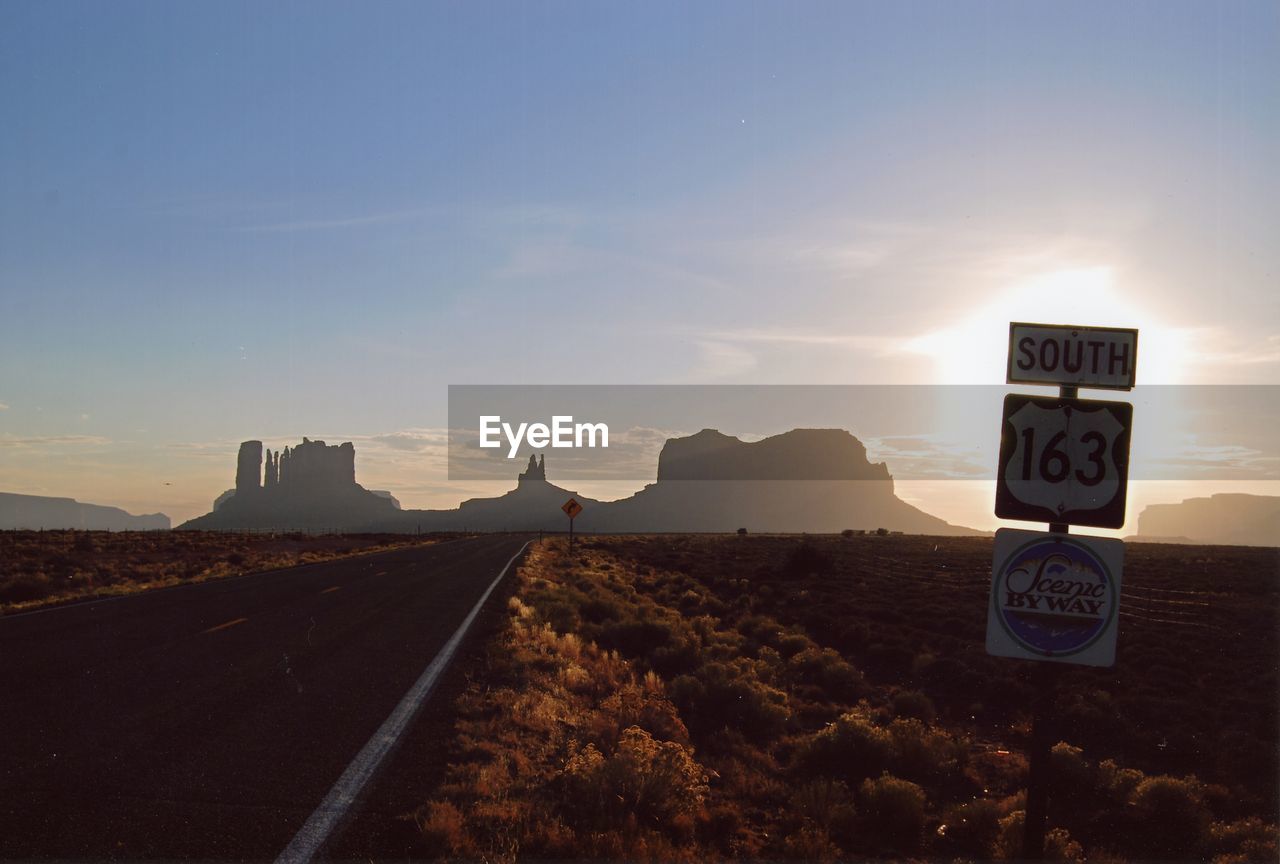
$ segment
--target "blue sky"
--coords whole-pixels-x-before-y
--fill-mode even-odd
[[[1273,3],[22,3],[5,0],[0,18],[0,488],[194,515],[228,484],[235,441],[252,437],[285,443],[305,435],[362,441],[362,478],[424,506],[462,497],[443,483],[437,443],[449,383],[1000,383],[1004,329],[1015,315],[1142,326],[1152,380],[1280,383],[1280,318],[1275,287],[1280,210],[1274,155],[1280,148],[1280,7]],[[378,436],[417,434],[420,450],[378,451]]]

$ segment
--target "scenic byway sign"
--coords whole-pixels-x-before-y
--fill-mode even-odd
[[[1005,398],[997,479],[995,514],[1000,518],[1112,528],[1124,525],[1132,408],[1129,403],[1008,394]]]
[[[992,655],[1046,661],[1108,667],[1114,665],[1124,547],[1123,540],[1008,529],[998,529],[994,543],[993,576],[988,614],[986,649]]]
[[[1006,383],[1017,383],[1127,390],[1132,389],[1135,381],[1138,333],[1137,329],[1036,324],[1011,322]]]
[[[574,498],[570,498],[561,508],[571,520],[582,512],[583,506]]]

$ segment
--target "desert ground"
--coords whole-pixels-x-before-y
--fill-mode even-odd
[[[671,860],[899,858],[974,860],[1018,857],[1024,813],[1031,698],[1041,675],[1055,675],[1048,855],[1062,860],[1276,860],[1280,622],[1280,549],[1142,544],[1127,545],[1117,665],[1102,669],[995,658],[984,651],[992,540],[847,533],[851,536],[743,535],[584,536],[571,551],[562,535],[535,541],[487,608],[486,619],[419,721],[421,745],[405,745],[372,797],[384,812],[360,817],[334,854],[364,858]],[[7,532],[0,537],[0,602],[7,613],[79,599],[142,591],[441,540],[437,537],[204,533]]]
[[[822,860],[871,857],[964,860],[1019,857],[1033,680],[1048,664],[989,657],[984,648],[991,540],[917,537],[647,536],[584,538],[570,555],[562,537],[535,546],[513,584],[504,621],[470,660],[448,742],[433,765],[422,765],[422,803],[403,815],[374,854],[502,860],[550,858],[697,860],[755,858]],[[1280,553],[1273,548],[1128,545],[1118,659],[1112,670],[1055,665],[1056,689],[1048,857],[1075,860],[1275,860],[1277,832],[1277,599]]]

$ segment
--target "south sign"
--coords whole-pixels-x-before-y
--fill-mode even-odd
[[[993,577],[988,614],[987,651],[992,655],[1097,666],[1114,665],[1124,544],[1121,540],[1000,528],[995,537],[993,558]]]
[[[1009,394],[1005,396],[997,483],[995,513],[999,518],[1119,529],[1124,524],[1132,411],[1130,403]]]
[[[1014,383],[1129,390],[1133,388],[1136,376],[1137,341],[1138,333],[1136,329],[1037,324],[1014,322],[1010,324],[1010,338],[1006,382]]]

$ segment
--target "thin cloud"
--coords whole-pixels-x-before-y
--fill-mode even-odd
[[[622,274],[657,285],[682,286],[690,290],[723,293],[729,290],[729,284],[717,276],[691,269],[664,259],[660,250],[646,250],[644,255],[590,246],[580,241],[567,230],[550,231],[544,236],[520,241],[511,247],[505,260],[492,270],[491,275],[498,280],[523,282],[532,279],[561,278],[577,275],[598,279],[600,274]]]
[[[240,227],[236,230],[248,233],[286,233],[327,230],[406,221],[422,215],[429,211],[425,207],[411,210],[395,211],[334,219],[314,219],[296,220]]]
[[[448,436],[447,430],[441,429],[410,429],[395,432],[371,436],[359,440],[378,443],[392,450],[411,452],[419,452],[433,448],[443,447],[447,442]]]
[[[919,435],[896,435],[880,437],[869,436],[863,439],[870,461],[885,461],[896,480],[938,480],[977,479],[992,476],[991,467],[985,464],[984,455],[979,448],[942,439],[934,435],[923,434]]]
[[[690,330],[685,327],[671,331],[675,335],[717,342],[846,347],[881,352],[890,352],[902,340],[881,336],[863,336],[844,333],[836,334],[821,330],[798,328],[743,328]]]
[[[99,436],[73,435],[35,436],[21,437],[9,435],[0,435],[0,447],[13,447],[17,448],[26,447],[57,446],[100,446],[112,443],[110,439]]]
[[[1184,331],[1200,362],[1225,366],[1253,366],[1280,363],[1280,334],[1272,334],[1249,345],[1240,345],[1240,335],[1229,333],[1222,327],[1194,328]]]
[[[740,345],[725,341],[703,339],[696,342],[701,354],[701,362],[688,377],[693,381],[716,380],[730,378],[748,373],[757,367],[758,361],[755,354]]]

